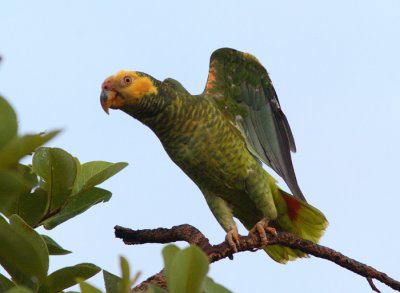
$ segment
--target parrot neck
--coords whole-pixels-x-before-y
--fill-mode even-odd
[[[147,124],[146,122],[148,119],[152,119],[152,117],[156,116],[163,111],[166,105],[166,101],[162,97],[158,95],[152,95],[145,98],[143,100],[140,104],[135,105],[134,107],[130,107],[122,108],[123,111],[131,116],[144,123]]]
[[[152,80],[156,87],[159,93],[146,96],[137,104],[133,106],[128,106],[120,109],[129,115],[140,121],[145,124],[148,125],[147,121],[152,119],[159,114],[164,110],[168,103],[167,99],[164,97],[162,89],[162,83],[154,79]]]
[[[146,105],[142,104],[141,109],[136,109],[135,112],[131,111],[127,113],[137,119],[150,128],[158,137],[164,145],[168,141],[174,141],[175,134],[182,132],[182,125],[186,124],[191,119],[193,119],[193,115],[192,111],[189,111],[197,100],[186,91],[177,91],[175,87],[168,83],[163,82],[158,85],[158,91],[157,95],[146,97]]]
[[[169,117],[171,113],[170,112],[173,107],[172,105],[179,98],[177,94],[171,87],[160,82],[156,81],[157,90],[158,90],[157,94],[146,96],[140,103],[135,105],[134,107],[130,106],[121,109],[126,113],[140,121],[149,127],[154,131],[157,132],[157,129],[165,127],[168,122]]]

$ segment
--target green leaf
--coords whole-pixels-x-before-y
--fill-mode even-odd
[[[120,258],[120,265],[122,273],[122,278],[119,277],[113,274],[106,271],[103,271],[103,275],[105,283],[106,291],[108,293],[112,293],[116,292],[121,293],[129,293],[133,284],[138,278],[140,274],[138,272],[136,275],[132,280],[130,276],[130,271],[129,264],[126,258],[122,256]]]
[[[123,293],[129,293],[131,285],[130,275],[130,271],[129,264],[127,260],[127,259],[122,256],[120,256],[120,264],[122,273],[122,277],[120,285],[120,292]]]
[[[81,293],[102,293],[101,290],[100,290],[93,286],[85,282],[81,281],[79,283],[80,285]]]
[[[14,214],[18,214],[33,227],[34,225],[30,219],[30,217],[34,217],[37,213],[41,206],[35,199],[32,203],[31,201],[37,197],[31,195],[31,191],[38,183],[37,176],[32,173],[30,167],[20,164],[17,167],[11,170],[0,170],[0,212],[7,216]],[[41,212],[39,212],[39,217],[44,214],[43,207]],[[27,207],[24,200],[26,198],[29,202]]]
[[[172,261],[170,260],[170,264],[168,270],[169,277],[167,278],[168,286],[170,292],[179,293],[191,292],[196,293],[202,293],[202,285],[208,271],[209,264],[207,256],[196,246],[192,245],[187,248],[177,252],[173,257]]]
[[[46,244],[50,255],[64,255],[69,254],[72,252],[63,248],[56,242],[53,239],[46,235],[41,235],[44,240]]]
[[[21,164],[12,170],[0,170],[0,212],[7,216],[14,214],[20,215],[30,226],[34,227],[37,222],[44,216],[47,204],[47,196],[42,189],[37,189],[33,192],[30,191],[38,185],[37,176],[31,172],[31,168]]]
[[[21,195],[19,199],[19,207],[18,214],[32,227],[36,227],[45,214],[48,206],[48,196],[46,191],[40,188],[36,188],[32,193],[26,193]]]
[[[79,193],[79,192],[87,190],[103,182],[117,173],[127,166],[129,164],[121,162],[117,163],[113,163],[102,161],[92,161],[81,165],[80,173],[75,183],[74,188],[73,194]]]
[[[206,277],[203,284],[203,292],[206,293],[232,293],[232,292],[221,285],[218,284],[213,281],[213,279]]]
[[[0,96],[0,149],[5,146],[8,142],[14,138],[17,134],[18,127],[16,114],[12,107],[11,106],[4,98]]]
[[[126,258],[122,256],[120,258],[120,265],[122,273],[122,278],[116,276],[106,271],[103,271],[103,274],[105,282],[106,288],[106,292],[112,293],[116,292],[123,293],[129,293],[131,290],[132,283],[136,280],[139,274],[135,275],[137,276],[132,280],[130,278],[130,271],[129,264]]]
[[[172,270],[172,264],[174,259],[176,255],[180,250],[181,249],[176,246],[177,245],[171,244],[163,248],[162,253],[164,261],[164,271],[168,285],[171,281],[172,283],[172,278],[174,273]]]
[[[67,152],[59,148],[40,147],[36,152],[32,160],[32,167],[35,173],[36,173],[43,179],[46,184],[46,190],[50,199],[50,211],[54,211],[60,208],[66,201],[72,190],[77,173],[77,169],[76,160]]]
[[[121,282],[121,278],[105,270],[103,270],[103,275],[106,291],[106,293],[113,293],[120,292],[119,287]]]
[[[36,174],[34,174],[31,167],[26,165],[21,164],[20,163],[16,169],[16,170],[24,179],[29,186],[29,191],[33,188],[38,186],[38,178]]]
[[[154,285],[150,285],[148,289],[144,292],[147,293],[167,293],[169,292],[164,289],[158,286]]]
[[[33,293],[35,292],[31,290],[26,287],[20,286],[16,287],[14,287],[8,290],[6,293]]]
[[[17,213],[18,203],[20,196],[25,192],[26,192],[29,187],[27,183],[21,175],[14,171],[4,170],[0,170],[0,212],[4,214],[4,215],[8,217],[12,214]]]
[[[6,168],[16,166],[21,158],[27,155],[32,153],[34,150],[48,141],[59,133],[59,131],[54,131],[44,134],[25,135],[20,137],[15,137],[6,145],[0,150],[0,168]]]
[[[7,221],[5,219],[5,217],[4,219],[0,213],[0,224],[7,224]]]
[[[34,289],[46,279],[49,264],[47,247],[40,235],[38,234],[17,215],[12,215],[10,218],[10,224],[4,221],[0,221],[0,263],[11,276],[17,284],[24,285]]]
[[[43,285],[39,290],[40,293],[49,293],[58,292],[70,287],[78,283],[77,279],[85,280],[93,276],[98,273],[102,269],[97,266],[92,264],[87,263],[83,263],[77,265],[63,268],[56,271],[49,275],[46,281]]]
[[[10,280],[4,276],[5,275],[0,274],[0,292],[4,292],[15,286],[15,284]]]
[[[94,187],[86,191],[74,196],[70,197],[67,203],[59,213],[43,222],[45,229],[52,229],[58,225],[74,217],[79,214],[84,212],[92,206],[99,203],[108,201],[111,197],[111,192],[103,189]]]

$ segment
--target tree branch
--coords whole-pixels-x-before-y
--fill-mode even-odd
[[[232,259],[235,252],[225,241],[217,245],[211,245],[208,239],[196,228],[187,224],[176,226],[169,229],[165,228],[152,229],[134,230],[118,226],[115,227],[115,233],[116,237],[122,239],[125,244],[132,245],[151,243],[167,243],[179,241],[184,241],[198,246],[207,254],[211,263],[227,257]],[[279,232],[275,235],[266,230],[268,238],[268,245],[277,244],[298,249],[308,254],[331,261],[357,274],[366,278],[372,289],[376,292],[380,292],[373,283],[373,279],[378,280],[395,290],[400,292],[400,282],[395,280],[384,273],[379,271],[374,268],[350,258],[330,248],[300,238],[293,234],[285,232]],[[246,236],[240,236],[240,246],[237,251],[255,251],[261,249],[265,246],[261,244],[258,235],[254,234]],[[133,292],[145,290],[149,284],[155,284],[166,289],[166,282],[162,270],[137,286],[133,288]]]

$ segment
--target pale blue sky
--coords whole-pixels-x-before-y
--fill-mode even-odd
[[[111,200],[47,233],[75,253],[71,255],[51,258],[51,269],[82,262],[93,262],[118,275],[118,255],[125,255],[129,260],[133,270],[142,270],[144,279],[162,268],[161,245],[125,246],[113,236],[113,228],[116,224],[136,229],[163,227],[186,223],[196,226],[214,243],[224,240],[224,233],[212,216],[198,189],[168,158],[154,134],[144,126],[122,112],[112,110],[110,117],[104,114],[99,103],[100,84],[108,76],[121,69],[142,70],[161,80],[170,77],[177,79],[192,93],[199,93],[203,90],[207,75],[209,57],[213,50],[226,46],[249,52],[257,56],[268,70],[295,136],[298,152],[293,158],[298,179],[307,200],[326,214],[330,225],[321,243],[377,268],[400,280],[398,245],[398,233],[400,197],[397,185],[399,181],[400,115],[400,2],[396,0],[370,1],[191,1],[4,1],[0,7],[0,53],[4,59],[0,68],[0,91],[16,108],[22,133],[62,128],[64,132],[48,145],[62,147],[85,162],[90,160],[127,161],[131,165],[102,186],[114,192]],[[285,265],[276,264],[262,252],[237,254],[234,261],[225,260],[211,265],[211,277],[235,292],[271,292],[370,292],[366,280],[329,262],[314,258],[301,260]],[[99,287],[103,287],[101,277],[97,276],[90,281]],[[382,292],[391,292],[388,287],[375,282]]]

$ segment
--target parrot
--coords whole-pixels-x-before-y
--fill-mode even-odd
[[[289,232],[315,243],[319,241],[327,227],[328,221],[321,211],[307,203],[297,181],[290,153],[297,151],[293,135],[287,119],[281,108],[278,98],[267,71],[256,57],[250,54],[229,48],[222,48],[214,51],[211,55],[208,76],[204,91],[198,95],[191,95],[180,82],[171,78],[160,81],[144,72],[122,70],[104,80],[101,86],[100,104],[107,115],[110,109],[119,109],[148,126],[160,140],[165,151],[176,165],[197,185],[216,220],[226,232],[226,241],[235,252],[240,249],[239,234],[235,219],[239,220],[249,232],[257,234],[267,254],[275,261],[282,264],[308,255],[300,250],[278,245],[268,245],[267,231],[275,234],[279,231]],[[275,171],[286,183],[292,194],[281,189],[274,178],[264,169],[263,163]]]

